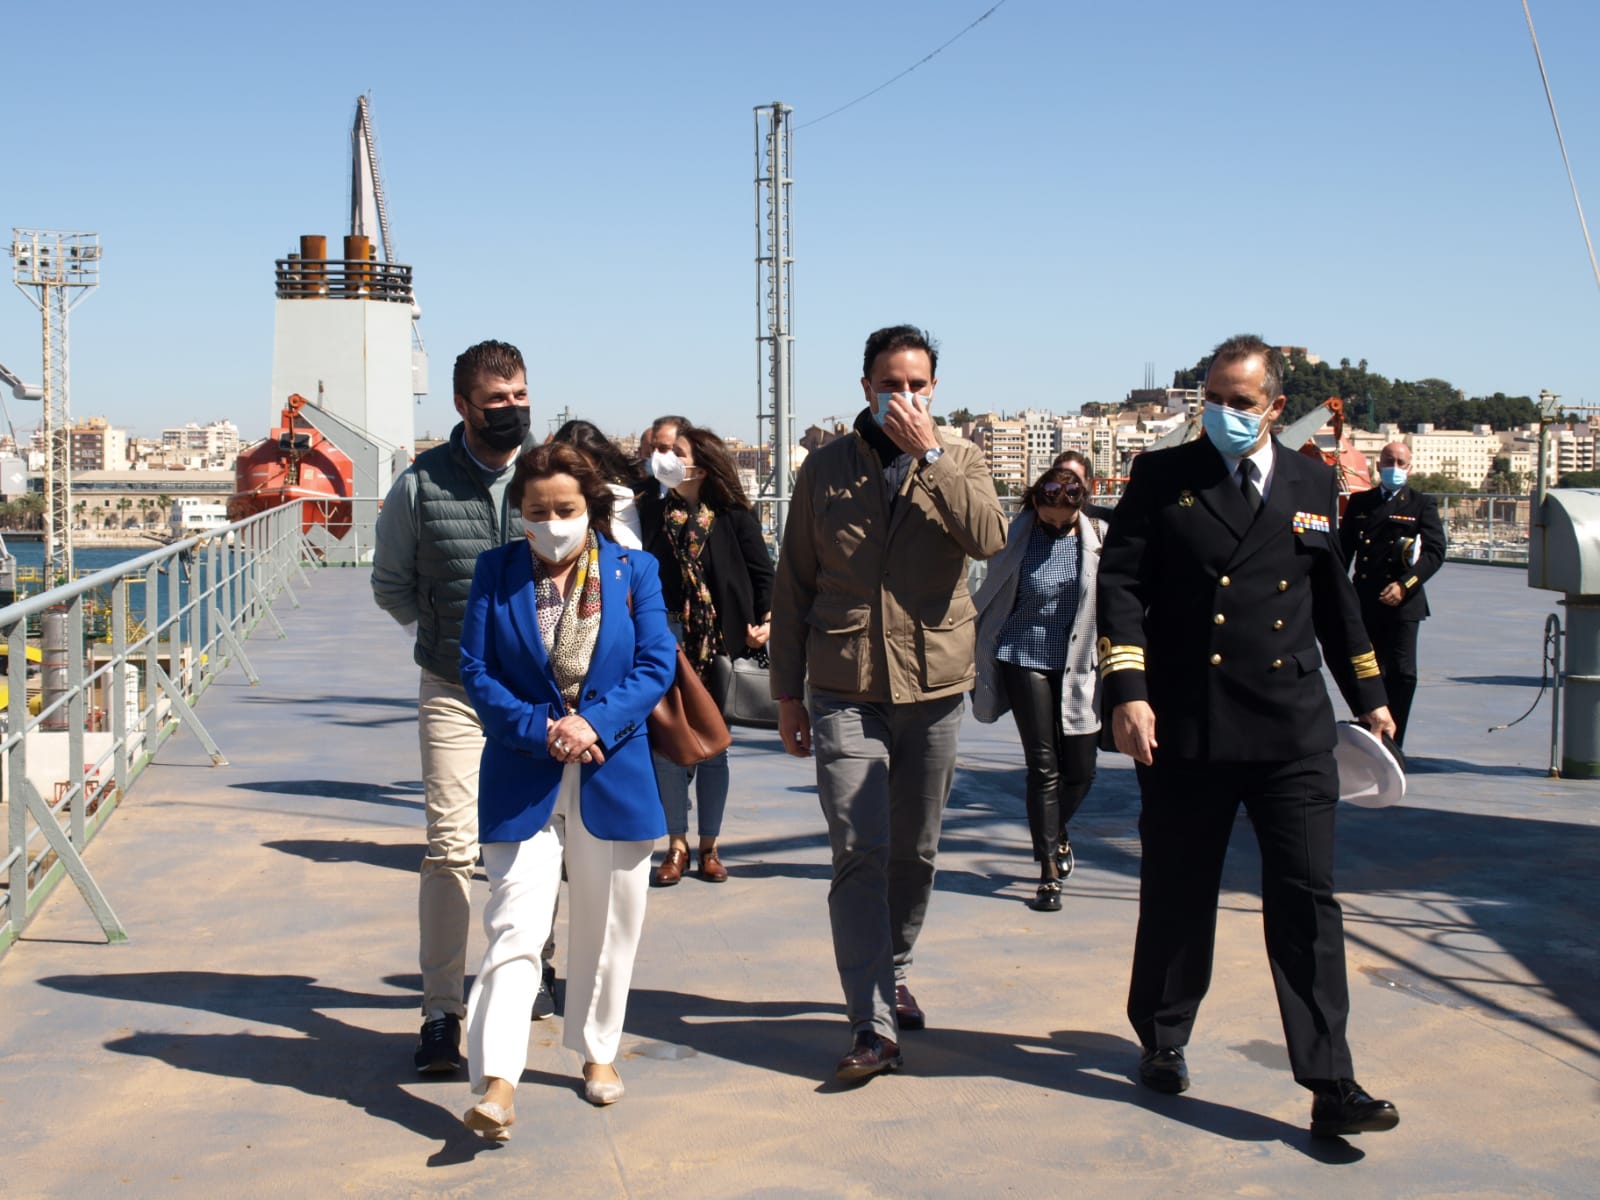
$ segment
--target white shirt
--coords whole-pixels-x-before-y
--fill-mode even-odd
[[[1269,436],[1257,450],[1243,458],[1223,455],[1231,477],[1237,487],[1239,465],[1246,458],[1255,465],[1255,486],[1264,504],[1269,494],[1274,466],[1274,439]]]

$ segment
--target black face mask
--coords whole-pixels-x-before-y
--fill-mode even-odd
[[[531,408],[524,405],[504,405],[491,408],[479,409],[484,419],[482,425],[475,425],[474,430],[486,446],[498,452],[507,452],[520,448],[530,431]]]

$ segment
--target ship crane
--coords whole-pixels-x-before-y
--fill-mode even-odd
[[[398,261],[393,241],[368,97],[363,95],[357,97],[355,117],[351,135],[352,152],[351,209],[350,234],[366,237],[381,248],[381,260],[390,264]],[[421,308],[413,293],[411,300],[413,363],[413,393],[419,404],[427,389],[427,355],[420,331]]]

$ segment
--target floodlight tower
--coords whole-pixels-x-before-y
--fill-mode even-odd
[[[41,312],[43,353],[42,422],[45,446],[44,574],[47,588],[71,579],[73,568],[71,528],[71,432],[68,315],[98,285],[101,250],[97,234],[13,228],[14,284]]]
[[[782,537],[792,483],[790,454],[794,439],[791,347],[793,241],[791,198],[792,108],[776,102],[754,108],[755,121],[757,274],[759,323],[758,344],[758,442],[771,445],[771,469],[759,499],[771,503],[774,535]]]

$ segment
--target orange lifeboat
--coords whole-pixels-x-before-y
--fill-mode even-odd
[[[1370,469],[1366,456],[1355,450],[1344,434],[1345,416],[1341,397],[1331,397],[1318,407],[1327,409],[1332,433],[1331,449],[1319,444],[1314,433],[1298,448],[1301,453],[1321,461],[1334,468],[1338,477],[1340,493],[1339,501],[1341,516],[1351,494],[1372,488]]]
[[[303,499],[303,533],[321,525],[336,538],[342,539],[352,526],[353,465],[351,459],[300,413],[307,403],[304,396],[292,394],[283,410],[280,424],[269,437],[240,453],[236,462],[236,491],[228,505],[229,520],[237,521],[279,505]]]

